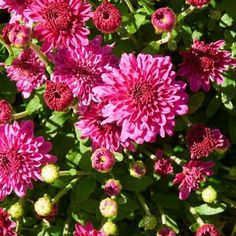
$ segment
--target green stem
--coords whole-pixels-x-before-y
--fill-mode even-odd
[[[161,216],[161,221],[163,225],[166,225],[167,224],[166,217],[165,213],[162,207],[158,206],[159,211]]]
[[[7,50],[9,54],[9,56],[13,56],[14,54],[12,48],[5,42],[4,38],[0,35],[0,43],[3,44],[3,45]]]
[[[166,36],[163,38],[157,41],[157,44],[160,45],[167,43],[171,38],[172,34],[171,32],[167,32]]]
[[[27,111],[23,111],[23,112],[13,114],[13,118],[14,120],[21,119],[29,115]]]
[[[143,208],[146,214],[146,215],[150,216],[151,214],[151,213],[147,204],[142,194],[138,192],[135,192],[135,193]]]
[[[230,236],[235,236],[236,228],[236,224],[235,224]]]
[[[69,234],[69,228],[71,220],[71,215],[72,211],[71,213],[72,209],[72,205],[70,203],[68,210],[67,209],[68,216],[65,222],[64,229],[63,230],[63,234],[61,235],[68,236]]]
[[[126,149],[124,149],[124,153],[127,155],[128,159],[133,160],[134,159],[131,153]]]
[[[153,160],[157,159],[156,158],[156,155],[153,154],[147,150],[142,150],[142,152]]]
[[[190,206],[187,202],[184,202],[185,207],[187,208],[192,215],[196,221],[200,226],[204,225],[204,222],[198,214],[194,208],[195,207]]]
[[[136,38],[132,35],[130,34],[128,34],[128,36],[130,39],[134,44],[139,51],[140,49],[140,45]]]
[[[62,176],[77,176],[75,175],[80,176],[86,175],[90,175],[93,173],[89,172],[78,171],[74,173],[73,174],[70,170],[66,170],[64,171],[59,171],[59,175]]]
[[[170,159],[174,161],[177,165],[181,165],[181,167],[184,163],[185,165],[185,161],[180,159],[181,158],[179,158],[175,156],[170,156]]]
[[[124,0],[128,7],[131,13],[133,13],[135,11],[130,1],[131,0]]]
[[[230,207],[235,208],[236,208],[236,202],[235,202],[232,200],[227,198],[223,198],[223,201],[229,205]]]
[[[194,6],[188,6],[190,7],[186,9],[178,15],[177,19],[178,23],[180,21],[196,9],[195,8]]]
[[[64,195],[72,188],[73,188],[73,185],[78,182],[79,178],[76,178],[74,179],[59,192],[57,194],[52,200],[52,204],[54,204],[58,202],[60,198]]]
[[[185,121],[188,126],[191,126],[192,124],[192,123],[187,116],[181,116],[181,118]]]

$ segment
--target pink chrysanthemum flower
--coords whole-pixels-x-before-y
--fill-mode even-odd
[[[3,208],[0,208],[0,235],[3,236],[17,236],[16,232],[14,230],[15,226],[16,228],[16,223],[10,220],[10,216],[6,211],[5,212]]]
[[[210,161],[209,162],[195,161],[191,160],[191,161],[184,165],[183,168],[183,172],[181,173],[176,174],[175,178],[173,182],[175,184],[176,184],[180,183],[179,190],[179,199],[184,200],[188,198],[192,190],[196,190],[198,189],[201,182],[205,181],[205,177],[213,175],[213,171],[209,169],[214,166],[214,162]]]
[[[222,73],[227,70],[230,65],[236,65],[236,60],[231,58],[231,53],[225,50],[219,50],[224,46],[224,42],[225,41],[221,40],[208,44],[203,41],[198,41],[196,38],[191,48],[187,51],[179,52],[183,57],[184,61],[180,65],[180,67],[178,71],[178,75],[186,78],[190,85],[191,90],[194,92],[198,91],[201,87],[207,93],[210,89],[210,81],[214,82],[218,84],[223,84],[224,80]]]
[[[228,139],[223,135],[221,133],[219,129],[211,129],[207,127],[203,124],[194,124],[190,129],[187,134],[187,143],[191,154],[191,158],[194,159],[200,159],[200,158],[209,156],[209,154],[216,150],[226,150],[229,146],[230,144]]]
[[[75,125],[75,127],[81,131],[81,138],[86,139],[84,138],[89,138],[92,142],[92,149],[95,150],[98,148],[102,147],[112,151],[118,151],[122,149],[122,148],[126,148],[130,150],[134,150],[134,148],[130,141],[128,141],[122,142],[120,138],[121,134],[121,127],[117,126],[117,123],[102,124],[104,118],[101,113],[101,111],[102,105],[96,104],[97,103],[92,103],[88,108],[85,113],[81,116],[79,120]]]
[[[196,236],[220,236],[220,232],[218,230],[215,225],[211,224],[205,224],[203,225],[197,229],[196,234]]]
[[[174,230],[172,228],[168,227],[165,227],[161,229],[157,232],[157,236],[176,236],[176,234]]]
[[[97,231],[96,228],[95,230],[92,224],[90,223],[88,223],[84,226],[79,223],[78,222],[75,226],[74,236],[108,236],[101,231]]]
[[[164,7],[156,10],[153,14],[151,20],[153,26],[158,33],[160,33],[172,31],[172,30],[175,26],[176,22],[176,16],[174,12],[168,7]]]
[[[193,6],[200,8],[201,8],[206,5],[210,3],[210,0],[186,0],[186,3]]]
[[[85,22],[89,20],[92,16],[91,5],[86,2],[88,1],[80,0],[34,0],[33,2],[24,12],[25,17],[37,23],[36,24],[34,31],[35,36],[39,38],[43,42],[42,51],[46,52],[53,48],[76,48],[80,45],[87,45],[89,41],[87,37],[90,31],[85,27]]]
[[[122,127],[121,136],[121,141],[125,141],[129,139],[133,140],[137,143],[141,144],[145,142],[154,142],[158,133],[162,137],[173,134],[174,122],[175,115],[182,115],[187,113],[188,109],[187,104],[188,96],[184,91],[185,87],[185,83],[181,81],[175,81],[175,73],[172,69],[172,65],[170,57],[158,56],[154,57],[150,55],[140,54],[136,57],[132,54],[123,54],[120,62],[119,69],[113,69],[112,72],[103,74],[102,77],[104,85],[95,87],[93,90],[98,97],[107,103],[102,110],[103,116],[108,118],[101,124],[107,124],[115,122]]]
[[[51,150],[52,146],[50,142],[45,142],[42,136],[38,137],[34,137],[33,130],[34,132],[34,126],[32,121],[23,121],[19,123],[15,121],[12,125],[6,124],[0,126],[0,195],[0,200],[2,200],[13,191],[20,197],[22,197],[26,194],[27,188],[33,188],[32,181],[41,180],[41,171],[40,167],[48,163],[52,163],[56,161],[56,157],[47,153]]]
[[[154,172],[162,176],[167,175],[173,173],[173,166],[171,160],[167,157],[164,154],[163,150],[159,149],[158,149],[156,153],[157,160],[156,158],[154,166]]]
[[[58,82],[64,82],[69,86],[72,91],[74,96],[79,98],[79,107],[82,113],[86,108],[91,102],[94,96],[92,89],[95,86],[102,84],[101,74],[110,71],[117,62],[116,58],[112,54],[112,46],[106,45],[108,46],[101,47],[102,37],[98,35],[95,39],[90,42],[88,46],[78,48],[72,51],[66,50],[64,49],[59,51],[55,58],[55,69],[53,77],[53,81]]]
[[[121,23],[121,14],[118,8],[117,8],[106,0],[104,0],[95,10],[94,12],[93,21],[95,25],[98,30],[104,33],[112,33],[116,31],[119,27]]]
[[[22,94],[24,98],[28,98],[31,94],[33,90],[39,88],[47,78],[45,74],[45,70],[46,68],[44,64],[40,60],[36,54],[32,49],[28,48],[26,48],[18,57],[14,59],[13,63],[9,66],[6,67],[6,71],[11,80],[16,81],[17,81],[16,85],[19,92],[22,92]]]
[[[12,120],[13,112],[12,107],[8,101],[4,100],[0,100],[0,125],[3,124],[8,123]]]
[[[72,103],[73,99],[73,95],[68,85],[64,83],[55,83],[51,81],[46,81],[46,89],[44,94],[44,98],[45,102],[50,109],[57,111],[63,111]]]

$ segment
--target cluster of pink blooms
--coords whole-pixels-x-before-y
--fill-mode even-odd
[[[78,222],[75,226],[75,229],[74,236],[107,236],[106,234],[101,231],[96,230],[91,223],[88,223],[84,226],[79,223]]]

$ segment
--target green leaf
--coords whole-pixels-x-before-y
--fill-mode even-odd
[[[130,14],[127,16],[123,16],[123,20],[125,21],[125,27],[126,29],[129,34],[133,34],[137,32],[137,30],[142,26],[140,25],[144,24],[146,18],[146,14],[142,12],[138,13],[137,13],[133,15],[134,14]]]
[[[87,151],[87,152],[83,154],[81,160],[80,158],[79,166],[82,170],[90,172],[88,171],[91,171],[92,167],[91,161],[91,157],[92,153],[89,151]]]
[[[29,115],[31,115],[36,112],[41,108],[43,107],[43,106],[40,100],[39,96],[35,95],[33,99],[32,98],[28,104],[27,103],[26,110]]]
[[[1,96],[5,98],[5,99],[11,103],[13,103],[15,102],[16,92],[16,88],[15,83],[10,81],[10,79],[6,77],[2,72],[0,75],[0,92]]]
[[[214,115],[215,113],[220,107],[222,103],[219,96],[217,95],[213,97],[212,98],[210,101],[206,110],[206,113],[207,117],[210,117]]]
[[[203,204],[199,206],[194,208],[198,214],[199,213],[201,215],[213,215],[218,214],[222,212],[226,209],[227,205],[223,203],[218,203],[216,204]]]
[[[229,122],[229,129],[228,127],[231,142],[232,144],[236,144],[236,121],[235,117],[231,116],[230,115]]]
[[[123,161],[124,157],[122,153],[116,152],[112,153],[114,154],[116,161],[120,162]]]
[[[204,94],[203,92],[199,92],[194,94],[190,97],[189,104],[189,110],[188,114],[191,114],[198,110],[201,106],[204,100],[205,95]]]
[[[162,208],[176,209],[180,208],[180,202],[177,195],[173,195],[159,192],[157,192],[152,195],[152,200],[159,206],[164,207]]]
[[[221,17],[221,19],[220,26],[223,27],[228,27],[232,26],[233,22],[232,16],[231,18],[227,13],[225,14]]]

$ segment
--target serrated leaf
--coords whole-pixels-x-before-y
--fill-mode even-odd
[[[222,212],[226,209],[227,205],[223,203],[218,203],[216,204],[203,204],[197,207],[194,207],[195,210],[198,214],[203,215],[213,215],[218,214]]]

